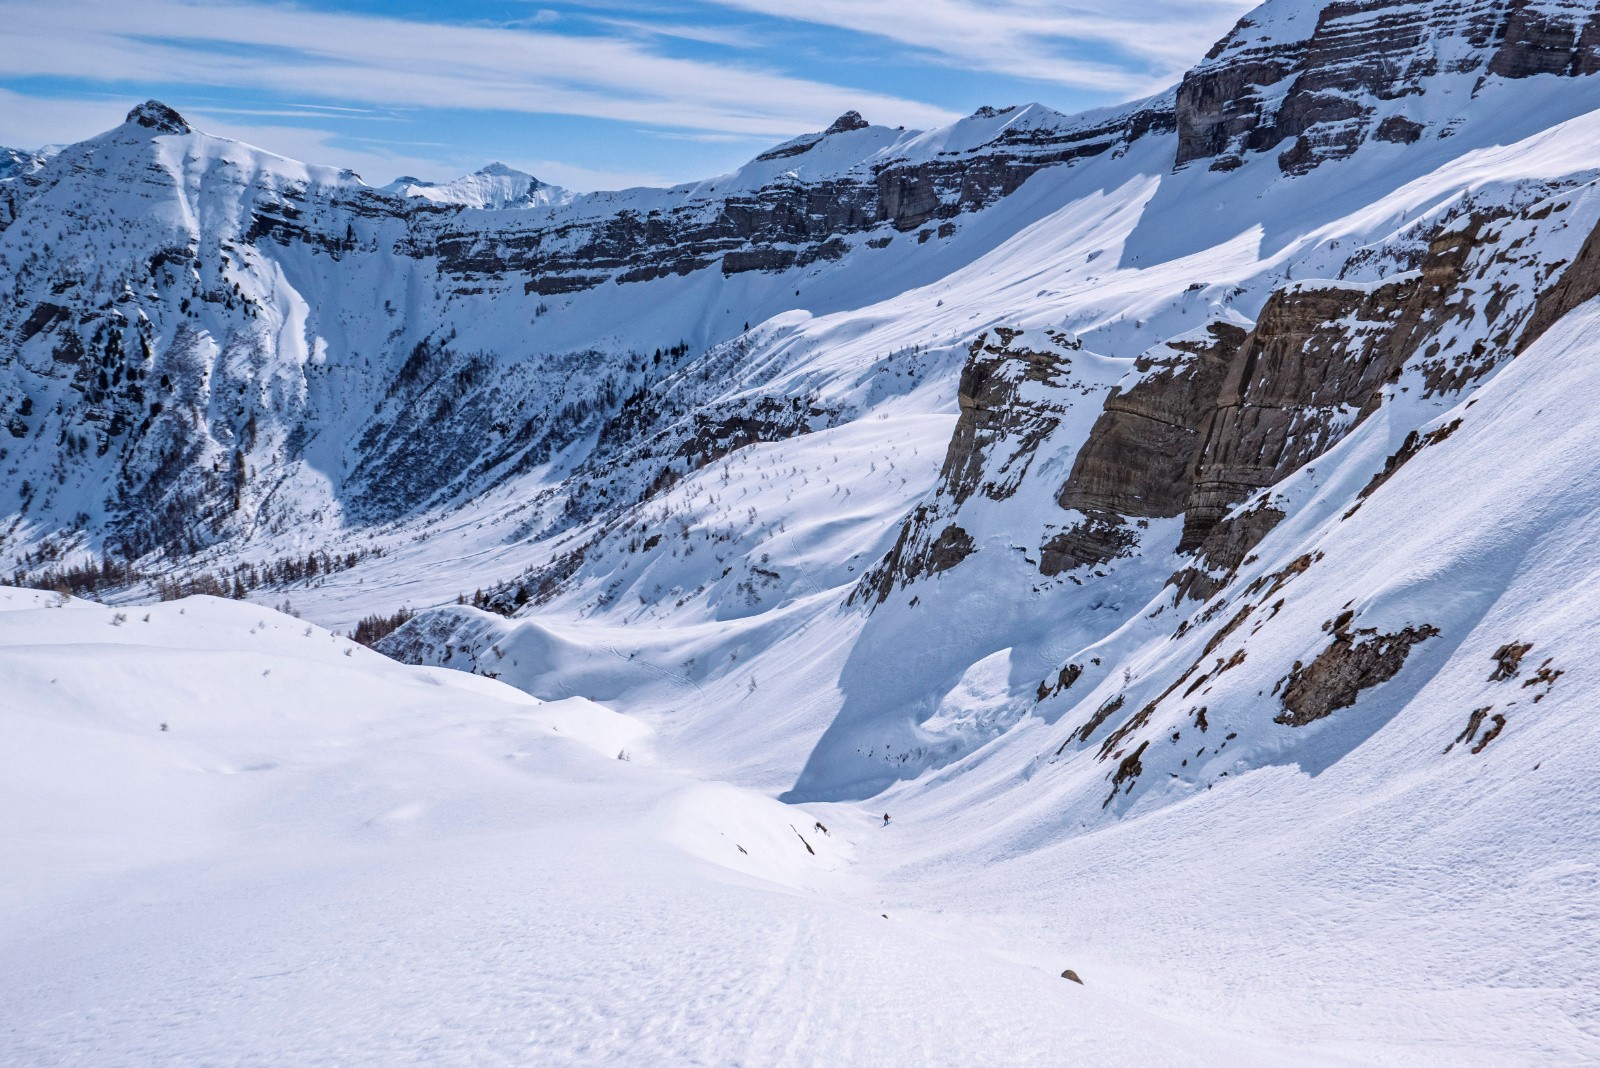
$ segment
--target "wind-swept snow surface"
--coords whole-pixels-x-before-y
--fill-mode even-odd
[[[1166,1020],[1098,981],[1092,989],[1064,982],[1051,953],[1022,960],[1012,948],[918,915],[883,914],[871,876],[852,872],[851,857],[885,850],[871,822],[855,811],[813,813],[652,765],[648,731],[592,703],[542,704],[493,681],[444,670],[405,668],[304,622],[255,607],[198,597],[130,613],[9,587],[0,591],[0,672],[6,681],[0,910],[0,1061],[10,1064],[96,1063],[942,1063],[1218,1059],[1270,1064],[1269,1048],[1224,1030]]]

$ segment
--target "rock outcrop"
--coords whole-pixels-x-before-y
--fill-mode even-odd
[[[1431,625],[1409,626],[1391,634],[1380,634],[1373,629],[1350,630],[1346,620],[1342,626],[1334,626],[1334,641],[1308,665],[1296,663],[1284,682],[1281,699],[1284,711],[1274,721],[1289,726],[1303,726],[1328,716],[1337,710],[1354,704],[1361,691],[1389,680],[1400,672],[1413,646],[1441,633]]]
[[[1247,15],[1183,80],[1177,96],[1178,165],[1204,161],[1214,170],[1232,170],[1249,154],[1279,150],[1278,163],[1285,173],[1304,173],[1326,161],[1348,157],[1369,139],[1406,143],[1439,133],[1423,110],[1411,114],[1410,102],[1426,93],[1428,83],[1455,76],[1469,88],[1483,77],[1522,78],[1540,74],[1585,75],[1600,69],[1600,26],[1591,5],[1550,0],[1383,0],[1310,5],[1302,0],[1279,0]]]
[[[980,336],[970,345],[968,359],[961,376],[957,400],[960,414],[941,472],[941,494],[958,507],[980,489],[993,500],[1009,497],[1027,470],[1040,441],[1058,426],[1061,408],[1046,391],[1063,387],[1076,341],[1063,335],[1046,335],[1049,343],[1031,346],[1023,331],[1001,327]],[[1028,389],[1028,383],[1038,383],[1044,390]]]
[[[174,109],[156,100],[148,100],[129,111],[124,121],[163,134],[185,134],[193,131],[185,119]]]
[[[1191,476],[1202,444],[1202,427],[1215,408],[1231,359],[1244,340],[1247,331],[1231,322],[1216,321],[1197,331],[1170,340],[1139,356],[1135,363],[1136,379],[1128,389],[1113,389],[1056,499],[1061,508],[1139,517],[1169,517],[1181,514],[1188,504],[1192,486]]]
[[[1273,485],[1331,447],[1380,404],[1382,387],[1414,359],[1427,374],[1430,391],[1452,392],[1484,373],[1505,356],[1512,330],[1532,296],[1523,292],[1517,300],[1497,287],[1489,302],[1462,286],[1473,264],[1482,278],[1490,268],[1471,259],[1494,243],[1491,214],[1471,212],[1440,229],[1428,244],[1418,271],[1373,284],[1310,281],[1282,287],[1270,296],[1255,327],[1231,361],[1213,413],[1208,417],[1187,505],[1181,550],[1197,549],[1220,519],[1254,491]],[[1440,337],[1451,325],[1471,321],[1476,313],[1496,332],[1446,354]]]
[[[934,501],[917,509],[904,523],[892,551],[864,577],[851,596],[880,604],[894,590],[922,577],[950,569],[976,549],[970,535],[951,519],[977,494],[993,501],[1003,501],[1013,495],[1035,459],[1040,443],[1058,427],[1065,407],[1059,392],[1069,386],[1072,355],[1082,344],[1060,332],[1030,332],[1002,327],[981,335],[971,344],[958,391],[959,417],[945,456]]]
[[[1538,339],[1561,317],[1600,294],[1600,225],[1588,234],[1579,251],[1554,284],[1540,292],[1532,312],[1515,345],[1516,352],[1521,352]]]
[[[1560,0],[1513,0],[1507,4],[1498,36],[1499,44],[1488,66],[1489,73],[1509,78],[1523,78],[1543,74],[1578,76],[1600,72],[1600,12],[1594,11],[1591,5]]]
[[[1197,547],[1212,527],[1238,502],[1256,490],[1274,484],[1335,443],[1368,404],[1375,390],[1395,368],[1389,343],[1398,313],[1415,291],[1415,278],[1372,287],[1311,283],[1278,290],[1268,300],[1254,329],[1230,364],[1213,412],[1208,416],[1185,515],[1183,550]]]

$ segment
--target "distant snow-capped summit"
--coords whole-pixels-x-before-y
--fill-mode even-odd
[[[45,149],[30,151],[0,146],[0,180],[34,172],[41,168],[53,152]]]
[[[403,176],[382,187],[383,191],[405,197],[415,197],[437,203],[489,209],[509,209],[537,207],[566,203],[573,195],[563,188],[543,182],[532,175],[499,162],[493,162],[473,173],[446,183],[432,183],[410,176]]]

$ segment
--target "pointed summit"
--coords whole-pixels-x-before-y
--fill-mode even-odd
[[[442,204],[454,204],[466,207],[494,209],[521,208],[561,203],[571,198],[571,194],[560,188],[543,182],[526,172],[496,161],[471,174],[442,184],[403,177],[383,187],[383,191],[406,197],[414,197]]]
[[[869,128],[869,124],[858,111],[850,110],[840,116],[824,131],[824,135],[830,135]]]
[[[475,173],[483,175],[503,177],[528,178],[536,184],[543,185],[536,177],[524,171],[509,166],[498,161],[487,164]]]
[[[870,125],[857,110],[849,110],[840,116],[825,130],[819,133],[809,133],[780,144],[756,157],[752,162],[765,162],[797,156],[810,151],[830,136],[843,133],[869,129]]]
[[[174,109],[158,101],[151,99],[133,108],[126,116],[125,123],[133,124],[162,133],[179,134],[191,132],[191,128],[184,118]]]

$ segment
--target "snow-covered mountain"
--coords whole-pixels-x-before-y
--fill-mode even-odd
[[[383,191],[409,197],[416,197],[435,203],[496,210],[561,204],[572,198],[570,191],[540,181],[528,174],[496,161],[469,175],[444,183],[432,183],[408,176],[402,177],[382,187]]]
[[[1597,614],[1587,551],[1600,513],[1592,327],[1600,313],[1600,6],[1569,0],[1340,4],[1268,0],[1164,95],[1086,115],[990,107],[939,131],[890,130],[851,114],[711,180],[671,188],[570,195],[508,172],[382,188],[201,133],[154,101],[113,130],[0,182],[0,468],[6,493],[0,559],[20,584],[61,585],[122,605],[192,591],[291,605],[331,628],[419,608],[379,646],[398,660],[489,675],[537,699],[598,701],[646,726],[660,764],[785,800],[797,818],[851,827],[854,904],[918,913],[930,938],[978,939],[1007,960],[1040,963],[1075,947],[1112,986],[1118,1011],[1153,1010],[1152,1049],[1240,1050],[1261,1060],[1583,1060],[1599,1056],[1594,791]],[[634,1055],[764,1061],[774,1049],[645,1045]],[[867,839],[864,806],[895,812],[898,839]],[[1019,1025],[1012,1060],[1049,1047],[1036,1021]],[[839,952],[832,934],[788,959],[807,969]]]
[[[0,145],[0,180],[11,178],[24,174],[32,173],[42,167],[48,158],[48,154],[42,151],[36,152],[4,147]]]

